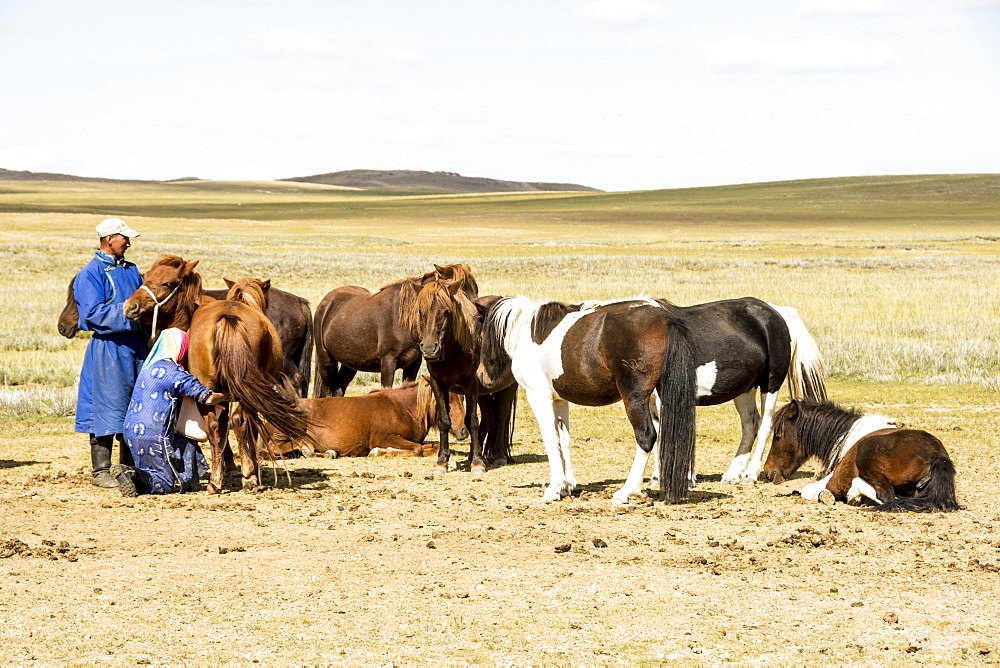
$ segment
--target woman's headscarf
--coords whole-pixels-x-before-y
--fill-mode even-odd
[[[157,361],[168,358],[178,363],[182,360],[187,351],[188,345],[188,333],[177,328],[168,328],[161,332],[152,349],[146,358],[142,368],[145,368]]]

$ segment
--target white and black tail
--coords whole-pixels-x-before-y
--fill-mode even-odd
[[[784,319],[791,335],[791,359],[789,368],[788,381],[793,399],[805,399],[815,401],[827,401],[827,395],[825,384],[825,365],[815,341],[800,318],[797,309],[790,307],[770,304]]]
[[[667,347],[664,357],[659,386],[659,392],[661,401],[659,438],[658,445],[661,487],[664,501],[668,503],[677,503],[686,500],[688,493],[694,461],[696,412],[696,365],[692,346],[687,328],[673,320],[667,326]]]

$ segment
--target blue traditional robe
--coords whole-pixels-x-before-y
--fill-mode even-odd
[[[141,370],[135,386],[124,422],[124,437],[135,462],[136,481],[150,489],[152,494],[165,494],[183,490],[208,470],[208,465],[197,443],[174,431],[182,396],[188,396],[203,403],[213,392],[170,358],[155,361]]]
[[[142,278],[136,266],[124,259],[117,261],[106,253],[96,251],[95,256],[79,273],[74,280],[73,288],[79,312],[79,329],[94,332],[85,352],[78,390],[75,431],[100,436],[120,433],[138,371],[147,352],[145,337],[141,332],[139,324],[125,318],[123,304],[141,285]]]

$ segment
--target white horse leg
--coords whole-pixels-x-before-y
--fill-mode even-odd
[[[764,452],[771,435],[774,414],[778,396],[778,392],[773,393],[766,393],[761,397],[762,409],[762,415],[757,433],[752,456],[743,475],[744,481],[753,483],[757,481],[763,464]]]
[[[569,402],[562,400],[554,400],[553,405],[556,427],[559,440],[559,449],[563,467],[565,483],[566,483],[563,496],[567,496],[575,490],[576,484],[575,476],[571,460],[571,438],[569,428]]]
[[[804,486],[800,493],[802,498],[813,501],[818,501],[821,493],[826,490],[827,483],[829,482],[833,475],[833,473],[831,473],[819,480],[808,484]]]
[[[756,404],[756,388],[749,391],[736,397],[733,403],[740,417],[742,431],[741,440],[735,456],[727,470],[723,475],[722,482],[726,484],[739,484],[750,460],[750,450],[760,427],[760,416]]]
[[[645,471],[650,455],[636,445],[635,455],[627,479],[621,488],[613,494],[612,503],[618,505],[622,505],[627,504],[630,497],[640,495]]]
[[[525,395],[537,420],[548,460],[550,476],[548,485],[541,500],[545,502],[558,500],[564,496],[563,492],[568,485],[559,443],[559,438],[554,403],[549,393],[532,392]]]
[[[877,504],[882,503],[879,499],[876,491],[871,484],[859,477],[855,477],[852,481],[851,487],[847,493],[846,498],[848,504],[856,506],[863,503],[862,498],[869,498]]]
[[[657,434],[657,439],[652,450],[653,458],[653,468],[650,478],[650,486],[657,489],[660,485],[660,468],[659,443],[660,421],[661,402],[658,391],[654,390],[649,399],[649,410],[654,422],[654,427]],[[636,465],[635,459],[633,465],[633,470]],[[630,470],[630,478],[632,474]]]

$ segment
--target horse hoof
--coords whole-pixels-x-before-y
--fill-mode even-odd
[[[242,484],[242,492],[252,493],[257,491],[258,487],[257,483],[252,480],[244,480]]]
[[[835,498],[832,492],[824,488],[819,494],[817,500],[821,503],[825,505],[833,505],[835,502]]]
[[[442,465],[436,465],[433,470],[433,475],[445,475],[447,472],[447,467]]]
[[[480,475],[485,474],[487,470],[486,466],[480,465],[475,465],[470,467],[470,471],[472,474],[476,474]]]

